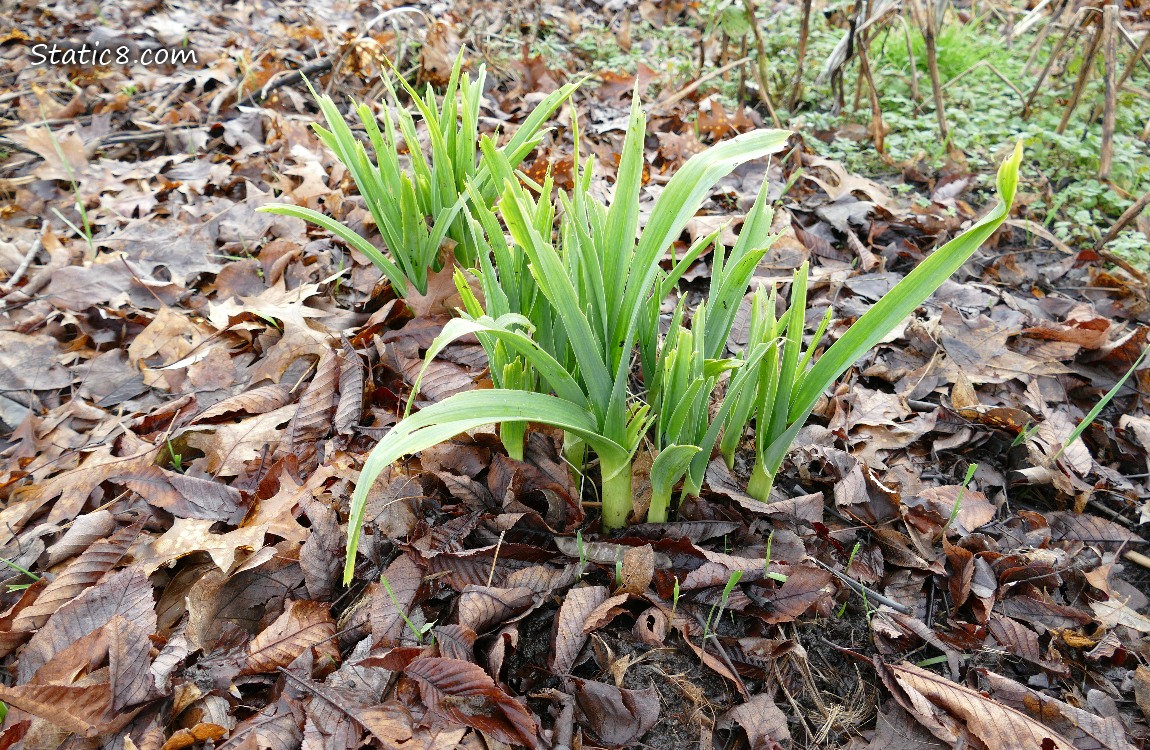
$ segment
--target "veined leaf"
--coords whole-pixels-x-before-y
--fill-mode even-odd
[[[631,451],[599,434],[598,425],[587,411],[558,397],[523,391],[505,390],[480,390],[460,393],[425,408],[401,421],[377,443],[362,468],[351,503],[344,582],[348,584],[354,575],[355,559],[363,526],[369,490],[381,473],[398,459],[436,445],[464,432],[484,425],[509,421],[532,421],[551,425],[580,436],[593,448],[605,464],[629,463]]]

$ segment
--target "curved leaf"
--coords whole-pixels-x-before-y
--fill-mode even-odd
[[[315,224],[335,234],[364,255],[389,279],[398,293],[406,296],[407,288],[406,279],[402,271],[391,261],[365,239],[337,221],[309,208],[286,204],[275,203],[259,207],[257,211],[282,215],[305,220]]]
[[[345,585],[351,581],[370,488],[385,469],[400,458],[438,444],[464,432],[484,425],[509,421],[532,421],[552,425],[583,438],[596,452],[605,465],[628,461],[631,453],[615,442],[600,436],[594,417],[584,409],[560,398],[526,391],[504,390],[481,390],[464,392],[432,405],[401,421],[377,443],[363,466],[352,498],[344,577]]]
[[[1000,201],[996,207],[975,225],[933,253],[877,302],[837,341],[821,356],[796,391],[790,405],[789,414],[792,420],[812,409],[820,394],[867,351],[877,344],[896,326],[941,286],[999,227],[1007,219],[1016,190],[1023,145],[1019,142],[1011,156],[1004,161],[998,173],[997,184]]]

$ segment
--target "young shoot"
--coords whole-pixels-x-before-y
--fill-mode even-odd
[[[398,601],[394,593],[386,576],[381,576],[381,582],[395,609],[415,637],[418,643],[423,644],[424,639],[434,626],[435,622],[426,623],[421,626],[416,626],[404,610]]]
[[[769,534],[767,541],[765,555],[764,568],[765,576],[780,583],[785,583],[787,580],[787,575],[770,571],[772,542],[774,537],[774,529]]]
[[[704,640],[710,635],[712,622],[717,624],[726,609],[728,601],[730,595],[741,579],[743,575],[743,571],[736,570],[731,572],[727,582],[725,585],[719,602],[712,606],[707,618],[704,629]]]
[[[1052,459],[1052,463],[1056,462],[1062,454],[1089,426],[1097,417],[1106,406],[1118,393],[1145,358],[1150,350],[1149,346],[1139,356],[1123,376],[1102,398],[1091,410],[1064,442],[1062,446]]]
[[[976,463],[972,463],[968,466],[964,480],[957,494],[954,505],[945,524],[942,527],[941,534],[945,534],[946,530],[953,524],[959,513],[961,508],[961,502],[966,489],[980,466]]]

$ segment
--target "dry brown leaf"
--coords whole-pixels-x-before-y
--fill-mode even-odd
[[[370,617],[372,628],[373,645],[386,647],[398,645],[404,633],[405,623],[403,616],[409,614],[423,579],[423,571],[406,555],[399,555],[384,572],[382,578],[386,579],[391,590],[391,596],[382,588],[372,602]]]
[[[586,635],[600,628],[604,627],[618,615],[625,611],[622,605],[630,598],[628,594],[618,594],[605,600],[589,613],[585,621],[582,625],[582,633]]]
[[[1122,722],[1116,717],[1104,718],[1029,688],[1014,681],[985,669],[978,669],[978,674],[984,679],[992,697],[1003,704],[1029,716],[1072,740],[1076,748],[1095,748],[1099,750],[1135,750],[1126,738],[1126,732]]]
[[[300,550],[300,565],[304,573],[305,583],[312,600],[324,600],[330,598],[337,587],[342,567],[345,542],[345,532],[337,511],[318,501],[314,501],[308,506],[307,513],[310,524],[310,531]]]
[[[478,637],[477,632],[463,625],[449,624],[436,627],[434,631],[436,644],[439,648],[442,657],[469,661],[474,661],[474,647]]]
[[[952,606],[956,609],[965,603],[971,592],[971,586],[975,570],[974,556],[972,552],[964,548],[952,545],[944,536],[943,545],[949,567],[948,586],[952,600]]]
[[[244,415],[257,415],[273,411],[290,403],[292,395],[288,388],[279,384],[268,384],[235,395],[218,402],[195,416],[191,423],[209,422],[213,420]]]
[[[299,600],[290,602],[283,613],[265,630],[257,635],[249,645],[247,661],[243,668],[242,674],[255,674],[275,671],[279,668],[287,666],[306,650],[315,648],[317,662],[327,659],[337,663],[340,657],[338,645],[335,641],[336,627],[330,613],[330,605],[312,601]]]
[[[333,428],[336,434],[348,434],[357,426],[362,418],[366,371],[361,358],[347,341],[343,339],[340,365],[339,398],[333,422]]]
[[[642,690],[630,690],[603,683],[575,678],[569,678],[578,710],[583,718],[581,725],[586,727],[602,744],[612,747],[625,747],[633,745],[652,727],[659,718],[660,708],[659,693],[653,688]]]
[[[1134,678],[1134,689],[1136,702],[1144,717],[1150,721],[1150,668],[1139,665],[1135,671]]]
[[[608,596],[608,590],[601,586],[583,586],[569,591],[566,595],[555,619],[552,654],[549,659],[551,671],[559,675],[567,674],[573,666],[588,637],[583,631],[583,626],[591,612],[595,610]]]
[[[1132,609],[1121,601],[1112,599],[1104,602],[1093,601],[1089,604],[1101,622],[1108,627],[1114,627],[1118,625],[1129,627],[1142,633],[1150,633],[1150,619]]]
[[[40,628],[56,610],[96,583],[117,566],[140,533],[143,524],[138,523],[121,529],[110,537],[95,543],[75,560],[43,590],[34,604],[21,612],[11,624],[14,630],[31,631]]]
[[[832,574],[824,569],[801,566],[795,566],[791,570],[785,583],[778,589],[769,594],[763,618],[768,623],[790,622],[796,619],[821,597],[825,595],[823,588],[830,582]]]
[[[183,557],[199,552],[206,552],[223,572],[228,573],[234,566],[238,555],[244,552],[254,552],[262,548],[267,527],[263,526],[240,528],[224,534],[213,534],[210,530],[214,523],[210,520],[188,519],[177,518],[169,530],[143,547],[136,556],[136,563],[149,575],[161,567]]]
[[[531,588],[523,586],[509,588],[469,585],[460,593],[457,607],[459,622],[482,634],[493,628],[521,615],[537,603],[537,593]]]
[[[50,568],[85,551],[94,543],[110,535],[116,527],[114,515],[107,509],[81,515],[75,519],[59,540],[46,549],[46,567]]]
[[[404,673],[418,682],[424,702],[432,713],[441,715],[458,724],[469,726],[491,736],[501,742],[537,748],[541,746],[535,719],[525,706],[495,685],[491,678],[477,665],[459,660],[436,657],[422,657],[412,662]]]
[[[1091,622],[1094,618],[1085,612],[1035,596],[1027,595],[1019,595],[1006,597],[995,607],[998,613],[1028,622],[1040,624],[1048,628],[1074,628]]]
[[[748,701],[731,709],[718,720],[720,725],[738,724],[746,733],[750,747],[771,750],[788,746],[791,739],[785,715],[768,695],[760,694],[754,696]]]
[[[1039,648],[1038,634],[1018,621],[1005,617],[993,616],[987,624],[987,628],[996,641],[1011,653],[1039,667],[1065,678],[1069,678],[1071,674],[1069,667],[1062,663],[1043,658]]]
[[[201,464],[204,471],[218,477],[237,476],[243,472],[248,462],[262,459],[271,454],[269,447],[278,445],[283,434],[283,428],[291,421],[296,407],[290,405],[250,418],[238,423],[211,425],[195,425],[181,432],[187,445],[203,452],[205,457],[196,461]]]
[[[994,519],[996,510],[983,493],[976,490],[972,486],[947,485],[922,489],[916,496],[926,502],[926,506],[940,515],[943,520],[951,519],[956,502],[959,507],[948,530],[952,528],[959,534],[964,536]]]
[[[17,674],[18,683],[23,684],[30,682],[39,669],[71,644],[103,627],[115,617],[120,616],[152,634],[156,627],[156,613],[151,584],[141,570],[134,567],[119,572],[85,591],[56,611],[44,626],[39,629],[20,653]]]
[[[154,465],[136,469],[130,472],[112,477],[110,481],[127,487],[143,497],[150,505],[160,508],[179,518],[235,522],[240,511],[243,498],[239,490],[219,481],[191,476],[172,471]]]
[[[1133,545],[1143,546],[1146,542],[1143,538],[1117,523],[1092,514],[1065,512],[1049,512],[1044,514],[1050,525],[1052,541],[1070,540],[1083,542],[1105,550],[1114,551]]]
[[[949,743],[970,742],[972,737],[992,750],[1074,750],[1074,743],[1026,714],[988,698],[976,691],[946,679],[937,674],[907,663],[897,664],[879,664],[880,674],[898,702],[938,738]]]
[[[332,420],[336,404],[336,389],[340,375],[340,358],[334,351],[329,349],[322,356],[317,366],[316,373],[301,397],[297,409],[288,426],[286,435],[280,445],[280,451],[299,452],[301,448],[327,436],[332,431]]]
[[[621,584],[617,593],[643,594],[649,586],[654,574],[654,551],[651,545],[647,544],[640,547],[633,547],[627,550],[624,555],[621,576]]]

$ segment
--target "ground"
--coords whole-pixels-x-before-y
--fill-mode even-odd
[[[1111,168],[1103,172],[1106,48],[1084,62],[1095,24],[1059,43],[1074,7],[1046,33],[1052,7],[1000,2],[957,3],[944,13],[936,41],[948,137],[936,117],[923,31],[908,7],[883,10],[865,32],[873,99],[854,37],[845,60],[826,62],[857,20],[849,4],[814,2],[802,75],[795,86],[802,3],[559,2],[551,5],[153,2],[7,4],[0,43],[0,559],[7,567],[0,600],[4,748],[830,747],[1143,747],[1150,736],[1150,567],[1143,523],[1150,520],[1150,391],[1147,215],[1129,210],[1150,188],[1145,99],[1150,73],[1115,31],[1115,73],[1129,72],[1115,94]],[[788,294],[793,270],[808,260],[807,336],[830,310],[829,343],[930,254],[993,208],[997,165],[1022,141],[1022,181],[1008,220],[946,284],[825,392],[787,457],[768,504],[747,496],[755,436],[748,430],[730,465],[714,455],[699,497],[682,500],[669,523],[602,530],[596,465],[581,476],[564,462],[560,432],[533,423],[521,462],[510,458],[492,427],[480,427],[392,464],[372,487],[351,585],[341,582],[352,495],[368,453],[402,416],[414,388],[415,410],[493,383],[484,349],[471,337],[447,346],[415,386],[429,346],[462,302],[448,267],[404,299],[367,258],[324,229],[257,209],[275,201],[317,209],[384,247],[350,173],[309,127],[322,119],[304,79],[339,106],[389,97],[381,75],[441,92],[459,55],[471,77],[487,70],[479,130],[506,140],[551,90],[582,81],[523,165],[525,178],[573,190],[574,126],[598,196],[612,195],[633,93],[647,112],[641,216],[691,155],[759,127],[792,130],[784,150],[724,176],[671,250],[678,255],[716,229],[728,246],[765,180],[777,237],[754,276]],[[662,312],[706,299],[715,257],[709,251],[689,267]],[[1134,2],[1113,12],[1136,46],[1148,32],[1147,13]],[[750,300],[735,318],[730,353],[747,344]],[[641,468],[635,478],[637,522],[651,499]],[[127,55],[128,63],[79,58],[80,50]],[[1095,71],[1076,100],[1072,89],[1082,68]]]

